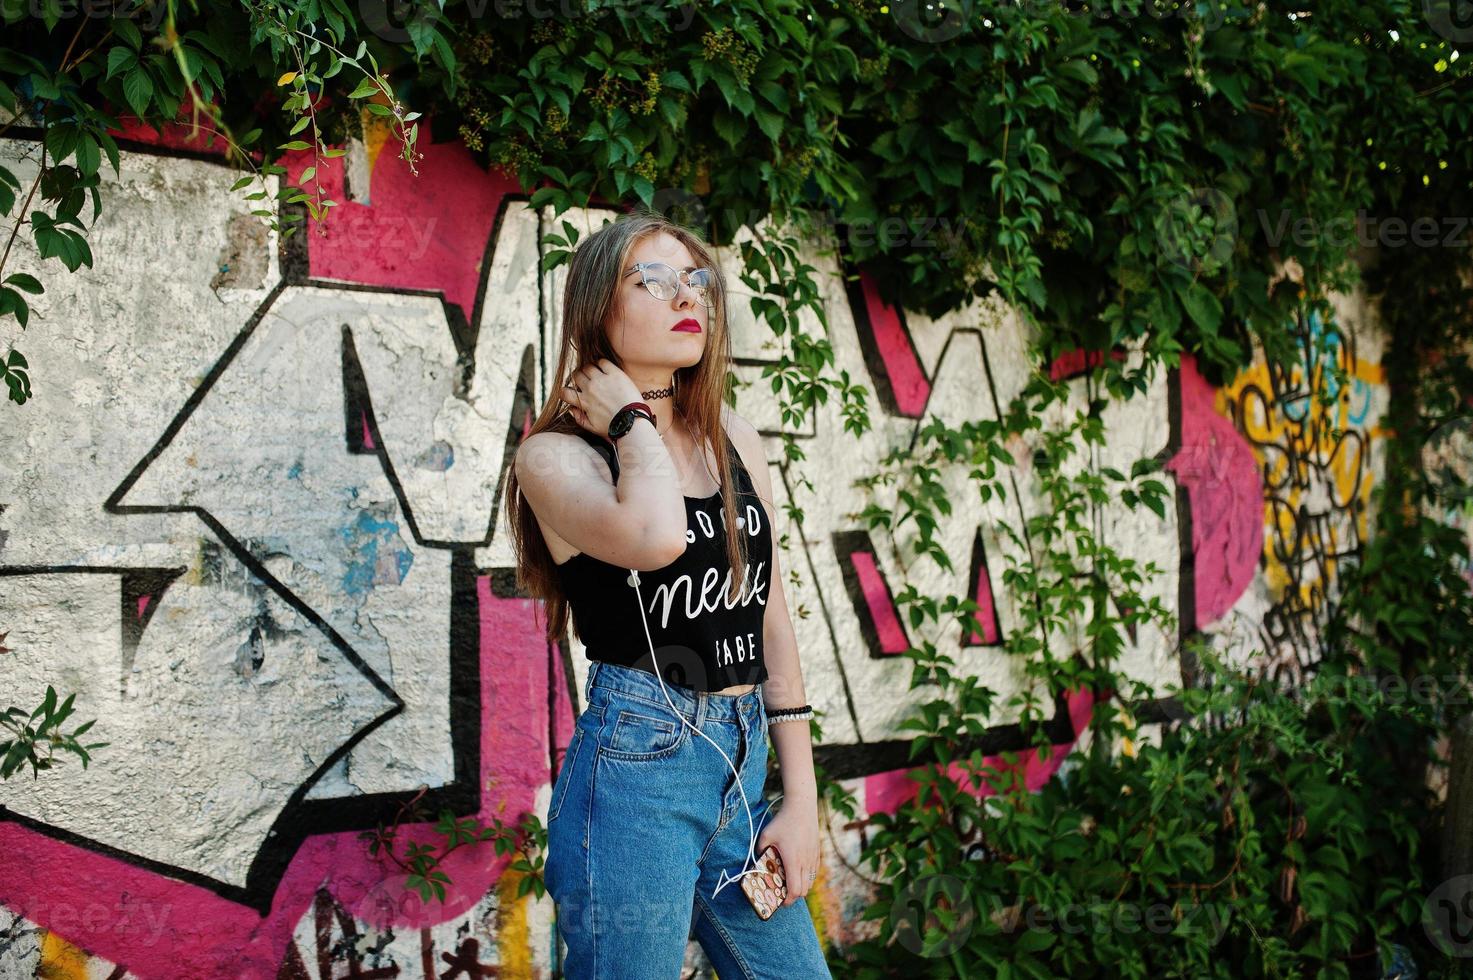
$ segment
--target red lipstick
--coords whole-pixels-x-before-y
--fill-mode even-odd
[[[686,318],[676,324],[672,329],[674,331],[701,332],[701,327],[698,321],[693,318]]]

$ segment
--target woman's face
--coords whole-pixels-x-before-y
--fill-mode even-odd
[[[708,309],[700,304],[690,286],[682,280],[671,299],[657,299],[642,282],[642,272],[632,271],[636,263],[662,263],[678,271],[689,271],[698,265],[684,244],[665,231],[646,236],[632,247],[622,269],[608,326],[610,341],[624,368],[651,368],[660,370],[691,366],[699,362],[704,351],[709,327]]]

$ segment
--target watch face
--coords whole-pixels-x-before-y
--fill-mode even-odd
[[[609,433],[610,438],[617,438],[627,433],[631,429],[634,418],[634,412],[620,412],[614,416],[610,424]]]

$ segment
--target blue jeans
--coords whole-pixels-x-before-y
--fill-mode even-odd
[[[586,685],[587,706],[580,716],[550,797],[544,881],[557,906],[557,929],[567,946],[565,976],[570,979],[677,980],[689,937],[696,937],[722,980],[832,980],[804,898],[778,910],[767,922],[759,919],[735,880],[713,895],[723,869],[732,877],[742,872],[751,835],[737,782],[716,748],[675,719],[653,672],[593,661]],[[769,806],[762,796],[767,760],[767,719],[760,686],[740,696],[701,693],[666,682],[670,698],[685,718],[716,742],[737,767],[759,834]]]

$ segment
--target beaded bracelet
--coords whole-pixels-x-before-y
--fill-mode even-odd
[[[807,704],[799,707],[767,709],[769,724],[797,721],[805,721],[813,718],[813,710],[811,705]]]

